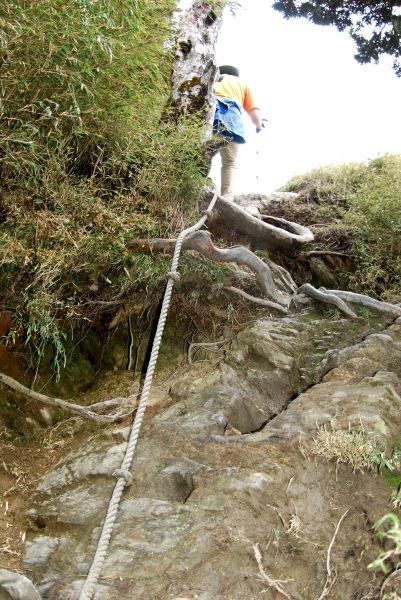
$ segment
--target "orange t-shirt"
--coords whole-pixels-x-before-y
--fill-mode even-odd
[[[236,101],[247,112],[248,112],[255,108],[261,108],[255,104],[253,98],[249,89],[238,77],[230,75],[224,75],[221,81],[216,82],[213,87],[216,96],[229,98]]]

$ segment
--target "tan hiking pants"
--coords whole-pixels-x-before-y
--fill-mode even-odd
[[[233,188],[235,172],[237,168],[237,158],[240,144],[233,141],[231,141],[220,148],[221,164],[221,195],[229,194],[233,194]]]

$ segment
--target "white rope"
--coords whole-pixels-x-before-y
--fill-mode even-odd
[[[216,192],[211,202],[203,217],[194,225],[180,233],[177,239],[162,305],[142,392],[128,442],[125,455],[120,467],[115,473],[119,477],[113,491],[100,537],[98,543],[94,558],[85,582],[80,593],[79,600],[91,600],[95,590],[107,552],[120,501],[125,487],[130,481],[129,473],[140,430],[145,412],[157,360],[171,299],[174,282],[180,278],[177,270],[181,249],[185,238],[202,227],[211,213],[218,197]]]

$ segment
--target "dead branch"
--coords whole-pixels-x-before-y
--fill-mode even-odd
[[[259,286],[264,295],[271,298],[280,305],[287,306],[289,298],[276,289],[270,269],[263,260],[258,257],[251,251],[243,246],[236,246],[225,249],[218,248],[213,244],[209,233],[203,230],[194,233],[187,237],[183,244],[183,249],[195,250],[212,260],[220,262],[234,262],[239,265],[245,266],[254,272]],[[126,247],[131,250],[154,251],[158,251],[173,252],[175,245],[175,240],[167,239],[161,239],[145,240],[135,239],[127,242]]]
[[[283,588],[281,584],[286,583],[286,581],[276,580],[272,579],[265,571],[263,567],[261,554],[258,545],[259,544],[252,544],[255,558],[258,565],[260,575],[261,579],[267,583],[269,587],[274,589],[280,594],[289,600],[293,600],[293,597],[288,594]]]
[[[330,563],[331,559],[331,553],[334,543],[336,537],[340,527],[344,519],[348,513],[350,509],[347,509],[344,513],[339,520],[335,529],[334,533],[327,550],[326,567],[327,575],[324,587],[322,592],[317,600],[322,600],[328,595],[336,580],[336,573],[332,572]]]
[[[52,407],[55,408],[59,408],[77,414],[81,416],[100,423],[108,423],[123,419],[125,417],[121,414],[117,415],[101,415],[97,414],[92,410],[65,400],[50,397],[32,390],[26,387],[7,375],[0,373],[0,382],[17,392],[31,399]]]
[[[131,240],[127,241],[125,245],[128,250],[136,251],[149,252],[156,252],[173,253],[175,247],[176,241],[175,239],[160,238],[144,239],[135,238]],[[190,236],[184,240],[183,249],[187,249],[186,241]]]
[[[97,300],[87,300],[87,301],[79,305],[82,306],[92,305],[109,306],[113,306],[123,304],[122,300],[107,301]]]
[[[106,400],[91,404],[89,407],[92,411],[96,410],[97,411],[124,405],[128,406],[131,402],[132,405],[132,399],[136,397],[130,396],[129,398],[123,397],[118,397]],[[139,394],[135,395],[138,396]]]
[[[298,293],[303,293],[321,302],[335,305],[337,308],[348,316],[356,319],[356,314],[349,308],[343,300],[333,293],[325,290],[325,291],[318,290],[309,284],[304,284],[298,289]]]
[[[128,318],[129,341],[127,370],[129,371],[132,369],[133,363],[133,356],[134,338],[132,328],[132,321],[131,316],[129,313]]]

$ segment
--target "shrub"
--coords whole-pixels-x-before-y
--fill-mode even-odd
[[[401,281],[400,274],[401,252],[400,236],[401,232],[401,155],[386,155],[364,163],[356,163],[323,167],[292,179],[283,189],[302,193],[308,199],[316,202],[321,222],[328,222],[329,226],[321,228],[320,233],[326,232],[331,241],[336,237],[328,234],[335,233],[339,221],[350,241],[350,252],[356,263],[356,267],[351,275],[347,274],[348,284],[360,291],[381,297],[389,301],[395,301],[401,297]]]
[[[171,0],[159,2],[123,0],[111,2],[104,0],[44,0],[40,2],[17,0],[3,3],[0,10],[2,77],[2,123],[0,143],[3,175],[30,183],[38,183],[47,159],[56,156],[65,161],[69,172],[90,175],[97,171],[108,168],[117,175],[126,146],[135,135],[158,122],[161,106],[168,93],[168,82],[171,59],[164,43],[170,34],[169,17],[174,4]]]
[[[353,228],[355,237],[354,244],[354,250],[357,254],[360,268],[353,276],[353,281],[359,286],[371,293],[380,294],[384,299],[395,300],[401,295],[400,267],[401,258],[401,156],[386,156],[369,162],[365,170],[365,174],[358,188],[350,197],[351,207],[345,218],[346,222]]]
[[[293,177],[283,188],[286,191],[299,192],[306,196],[308,200],[316,202],[320,204],[333,204],[345,208],[349,208],[349,197],[359,186],[363,179],[365,168],[363,164],[359,163],[351,163],[349,164],[324,166],[314,169],[310,172]]]
[[[166,258],[125,252],[124,242],[133,237],[171,237],[188,221],[194,209],[194,199],[203,180],[199,171],[202,149],[202,125],[197,118],[182,120],[178,126],[161,120],[169,95],[173,55],[171,15],[176,6],[175,0],[41,0],[10,0],[0,5],[0,61],[2,68],[2,85],[0,91],[0,292],[4,304],[14,310],[14,327],[11,338],[24,331],[39,360],[47,344],[53,348],[53,360],[56,370],[66,362],[63,342],[67,321],[82,322],[91,317],[88,303],[92,298],[91,288],[97,288],[96,300],[111,301],[139,290],[151,290],[160,285],[168,268]]]
[[[377,532],[377,537],[381,540],[386,541],[392,544],[392,547],[380,553],[378,557],[374,561],[367,566],[373,570],[380,568],[384,573],[388,573],[389,569],[389,564],[392,561],[397,560],[401,553],[401,525],[399,517],[394,513],[388,513],[375,522],[375,528]]]

